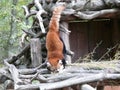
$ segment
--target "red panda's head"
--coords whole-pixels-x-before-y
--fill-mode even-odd
[[[49,59],[47,65],[48,70],[50,70],[52,72],[56,73],[61,71],[64,67],[62,63],[62,60],[55,58],[53,59]]]

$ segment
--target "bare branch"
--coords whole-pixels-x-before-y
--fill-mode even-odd
[[[97,17],[103,15],[117,12],[118,11],[120,10],[116,9],[105,9],[107,10],[94,11],[87,11],[87,13],[83,12],[80,12],[80,11],[74,14],[75,16],[80,18],[83,19],[88,19],[89,20]]]
[[[16,90],[17,87],[18,89],[18,84],[21,85],[19,84],[23,84],[22,80],[19,79],[19,74],[18,70],[14,65],[10,64],[6,61],[4,61],[5,65],[8,66],[9,70],[14,82],[14,89]]]
[[[39,21],[39,23],[42,33],[43,33],[47,32],[45,30],[45,28],[43,24],[43,20],[41,16],[41,14],[45,13],[45,11],[41,10],[36,14],[36,15]]]
[[[85,77],[79,77],[81,78],[77,77],[74,77],[70,79],[58,82],[52,83],[48,83],[44,84],[46,83],[41,84],[43,83],[39,84],[31,85],[32,84],[25,85],[21,85],[17,88],[22,90],[31,89],[39,89],[40,87],[40,90],[47,90],[60,88],[67,87],[73,85],[85,83],[97,81],[100,81],[106,79],[120,79],[120,74],[104,74],[100,73],[102,74],[93,75]]]
[[[71,31],[66,28],[61,24],[60,25],[60,31],[65,32],[67,34],[69,34]]]
[[[3,75],[8,78],[12,80],[11,76],[8,71],[8,68],[6,67],[0,69],[0,74]]]
[[[45,33],[45,29],[43,24],[43,20],[41,16],[41,14],[44,14],[42,13],[46,14],[45,10],[44,10],[39,2],[39,0],[34,0],[35,5],[36,5],[39,10],[36,15],[39,21],[40,26],[42,33]]]
[[[25,12],[25,13],[26,18],[29,14],[29,11],[27,6],[22,6],[22,8],[23,8]]]

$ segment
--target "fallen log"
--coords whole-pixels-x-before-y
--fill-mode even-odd
[[[97,81],[101,81],[107,79],[120,79],[120,74],[108,74],[100,73],[102,74],[93,75],[85,77],[80,77],[82,78],[76,77],[74,77],[70,79],[58,82],[52,83],[44,83],[31,85],[31,84],[25,85],[21,85],[16,89],[19,90],[34,89],[47,90],[60,88],[67,87],[73,85],[87,83]]]
[[[9,80],[11,78],[14,82],[15,89],[17,90],[21,90],[32,89],[32,90],[37,89],[44,90],[55,89],[59,88],[68,87],[74,85],[84,84],[87,83],[99,82],[103,82],[110,83],[107,81],[112,80],[120,80],[120,75],[118,71],[120,71],[118,65],[119,67],[119,61],[107,61],[99,62],[83,63],[77,64],[79,63],[75,63],[67,66],[63,72],[54,74],[47,74],[49,73],[47,69],[40,68],[47,64],[45,63],[35,68],[29,69],[17,69],[14,65],[10,64],[6,61],[5,60],[5,64],[7,69],[3,69],[6,70],[4,71],[9,70],[8,74],[11,76],[7,79]],[[37,83],[33,84],[34,80],[41,82],[42,83]],[[0,71],[1,71],[0,74],[5,74],[7,76],[5,73],[1,73],[2,71],[1,69]],[[107,67],[102,67],[105,66],[107,66],[105,65],[110,65]],[[111,70],[112,67],[112,72]],[[55,87],[53,86],[56,85]],[[102,66],[100,65],[104,65]]]

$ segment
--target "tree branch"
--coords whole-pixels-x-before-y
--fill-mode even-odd
[[[118,12],[116,11],[120,11],[117,9],[105,9],[107,10],[94,11],[86,11],[86,13],[84,12],[80,12],[80,11],[74,14],[76,17],[83,19],[88,19],[89,20],[97,17],[102,15]]]
[[[42,33],[45,33],[45,29],[43,24],[43,20],[41,16],[42,14],[46,14],[45,10],[44,10],[39,2],[39,0],[34,0],[35,5],[35,7],[36,5],[39,10],[36,15],[39,21],[39,23]]]
[[[120,74],[104,74],[100,73],[102,74],[93,75],[85,77],[79,77],[81,78],[77,77],[74,77],[70,79],[58,82],[52,83],[45,83],[41,84],[43,83],[39,84],[31,85],[32,84],[26,85],[20,85],[18,88],[18,90],[22,89],[20,90],[33,89],[39,89],[40,87],[40,90],[47,90],[61,88],[70,86],[78,84],[89,83],[89,82],[100,81],[106,79],[120,79]]]

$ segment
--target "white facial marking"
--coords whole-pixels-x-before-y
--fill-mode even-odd
[[[47,63],[47,67],[50,67],[51,65],[48,61]]]
[[[62,73],[64,68],[62,61],[63,60],[59,60],[59,64],[61,65],[59,69],[57,69],[59,73]]]
[[[62,64],[62,60],[59,60],[59,64],[63,65]]]

